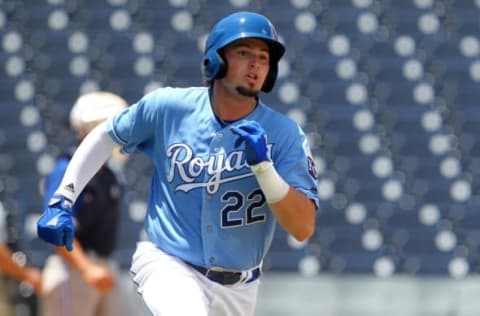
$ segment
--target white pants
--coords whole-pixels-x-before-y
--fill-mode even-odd
[[[138,291],[142,296],[145,303],[154,316],[254,316],[259,280],[243,284],[225,286],[210,280],[179,259],[167,254],[148,241],[144,241],[137,244],[137,248],[133,256],[131,271],[134,281],[138,287]]]
[[[98,291],[87,284],[82,277],[79,272],[66,263],[59,255],[53,253],[47,260],[42,275],[43,282],[42,313],[45,316],[128,316],[135,315],[134,307],[129,298],[133,294],[123,288],[118,279],[119,275],[113,261],[99,258],[89,253],[89,259],[104,266],[108,266],[117,279],[116,285],[112,291],[107,294],[103,294]]]

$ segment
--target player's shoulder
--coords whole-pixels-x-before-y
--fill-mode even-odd
[[[208,88],[206,87],[195,86],[189,87],[175,87],[167,86],[158,88],[150,92],[143,97],[142,101],[147,107],[158,108],[158,107],[165,108],[187,108],[199,103],[202,100],[208,99]]]
[[[300,127],[296,122],[286,115],[259,101],[260,114],[264,121],[264,124],[266,124],[286,130],[296,130]]]
[[[208,88],[199,86],[183,87],[178,87],[164,86],[166,87],[161,87],[154,90],[146,95],[145,94],[145,98],[159,98],[157,97],[172,99],[178,99],[182,100],[186,98],[196,97],[203,94],[208,93]]]

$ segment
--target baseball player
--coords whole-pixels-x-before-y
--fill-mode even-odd
[[[251,12],[237,12],[225,17],[214,26],[207,38],[203,61],[205,87],[174,88],[170,87],[157,89],[91,132],[77,150],[58,189],[38,223],[38,234],[44,240],[70,249],[73,230],[71,206],[89,179],[104,162],[117,143],[128,154],[137,149],[152,159],[154,167],[145,226],[147,240],[138,243],[131,265],[131,272],[145,303],[153,315],[220,315],[253,316],[263,259],[271,244],[276,223],[297,239],[304,240],[313,235],[315,214],[318,207],[316,173],[305,136],[300,127],[291,120],[270,108],[259,99],[259,92],[271,92],[276,79],[279,61],[285,50],[272,23],[264,16]]]
[[[9,291],[9,285],[6,278],[3,278],[3,274],[16,280],[28,284],[34,290],[37,295],[41,295],[42,284],[41,273],[39,269],[33,266],[27,265],[23,265],[14,259],[14,254],[6,243],[0,242],[0,315],[4,315],[15,316],[16,314],[14,304],[11,298],[11,291]]]
[[[45,316],[67,315],[72,316],[105,316],[132,315],[121,287],[116,281],[117,269],[112,255],[115,245],[119,216],[120,190],[121,186],[115,174],[106,163],[88,183],[82,193],[77,199],[72,209],[76,222],[75,237],[72,242],[75,246],[73,251],[68,251],[61,247],[56,247],[56,252],[48,257],[43,270],[43,286],[42,309]],[[105,92],[92,92],[80,96],[76,101],[70,112],[70,125],[80,141],[94,128],[109,117],[127,107],[126,101],[113,93]],[[68,149],[57,158],[53,171],[47,178],[44,198],[46,207],[59,184],[75,149],[75,147]]]
[[[12,316],[16,315],[14,303],[11,296],[12,292],[9,285],[8,278],[12,278],[19,282],[23,282],[31,287],[37,295],[41,294],[42,285],[41,272],[38,268],[28,264],[22,264],[22,262],[17,260],[12,250],[7,243],[8,239],[8,230],[6,209],[3,206],[2,202],[0,200],[0,315],[5,315]]]

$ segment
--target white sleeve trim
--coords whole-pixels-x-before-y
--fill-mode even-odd
[[[66,170],[65,174],[55,195],[61,195],[75,202],[78,197],[86,185],[108,159],[111,155],[113,150],[117,145],[108,134],[105,123],[100,124],[86,136],[74,154]]]

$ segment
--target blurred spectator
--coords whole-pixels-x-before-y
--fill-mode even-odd
[[[55,248],[56,252],[47,258],[43,273],[44,286],[43,305],[42,309],[45,316],[68,315],[72,316],[79,315],[85,316],[134,315],[129,306],[127,297],[118,282],[118,268],[112,256],[116,245],[117,229],[119,224],[121,187],[118,177],[111,167],[105,165],[98,172],[94,178],[90,181],[73,207],[76,222],[74,248],[71,252],[62,247]],[[93,128],[108,117],[127,106],[126,102],[118,96],[107,92],[94,92],[79,97],[70,112],[70,125],[77,135],[79,142]],[[44,201],[46,205],[61,181],[66,168],[75,148],[69,148],[58,157],[53,172],[47,177]],[[122,165],[122,161],[117,161],[117,167]]]
[[[21,282],[25,282],[31,286],[37,294],[40,294],[42,286],[41,280],[41,272],[36,268],[22,264],[19,260],[15,260],[14,254],[7,244],[7,230],[5,222],[5,213],[1,202],[0,204],[0,272]],[[0,278],[0,315],[11,316],[15,315],[14,308],[13,308],[8,289],[8,285],[5,278]]]
[[[4,243],[0,243],[0,271],[20,281],[26,282],[33,287],[36,293],[41,293],[41,273],[37,268],[24,265],[18,262],[14,259],[14,255],[8,246]]]

